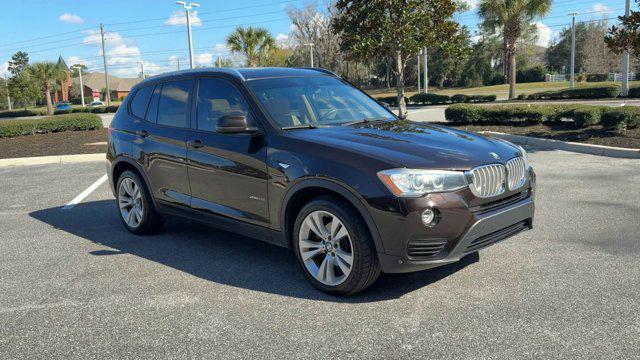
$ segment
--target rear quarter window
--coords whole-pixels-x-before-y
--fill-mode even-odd
[[[131,114],[139,118],[144,119],[154,87],[152,86],[141,87],[135,94],[134,97],[131,101],[129,106]]]

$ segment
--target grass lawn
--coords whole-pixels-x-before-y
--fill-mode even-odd
[[[430,92],[446,95],[462,94],[467,95],[488,95],[495,94],[500,101],[508,98],[509,84],[499,84],[501,85],[486,86],[470,88],[462,88],[444,89],[430,88]],[[543,91],[564,89],[569,87],[569,82],[537,82],[531,83],[516,84],[516,94],[528,94]],[[384,88],[380,89],[366,90],[369,94],[375,97],[388,96],[396,95],[395,88],[389,89]],[[592,83],[576,83],[576,87],[590,87],[616,84],[620,85],[620,82],[594,82]],[[417,92],[417,87],[409,87],[405,90],[407,98]],[[640,85],[640,81],[632,81],[629,86]]]

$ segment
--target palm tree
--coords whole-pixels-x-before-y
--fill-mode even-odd
[[[249,26],[248,28],[238,27],[227,37],[226,41],[231,51],[241,53],[246,57],[247,65],[249,67],[254,67],[258,65],[259,61],[267,55],[269,49],[275,45],[275,40],[266,28],[256,28]]]
[[[501,32],[503,39],[503,43],[506,59],[505,63],[509,85],[509,99],[515,98],[516,61],[516,42],[522,35],[524,30],[530,28],[532,19],[546,15],[550,10],[552,0],[482,0],[479,7],[478,14],[483,20],[482,25],[484,29],[491,33]]]
[[[52,85],[58,80],[62,80],[66,78],[66,74],[65,69],[58,65],[57,63],[44,61],[32,64],[30,67],[30,71],[32,76],[44,90],[47,104],[47,113],[52,116],[53,110],[51,95]]]

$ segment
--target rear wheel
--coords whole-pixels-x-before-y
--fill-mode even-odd
[[[162,221],[161,217],[156,211],[154,206],[148,189],[145,184],[137,174],[131,171],[126,171],[121,174],[117,184],[117,199],[118,213],[121,220],[125,227],[131,232],[137,234],[145,234],[155,232],[160,228]]]
[[[346,295],[355,293],[368,287],[376,280],[380,273],[380,267],[371,236],[366,225],[357,212],[349,203],[337,197],[328,196],[316,199],[305,206],[299,213],[295,224],[293,241],[296,255],[307,278],[320,290],[337,295]]]

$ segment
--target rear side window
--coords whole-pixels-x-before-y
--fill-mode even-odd
[[[193,80],[183,80],[179,81],[167,82],[163,84],[161,89],[158,107],[157,124],[167,126],[187,128],[189,125],[187,119],[189,93],[193,84]]]
[[[139,89],[130,103],[130,110],[133,115],[144,120],[150,98],[154,88],[153,86],[147,86]]]
[[[208,78],[199,79],[197,106],[197,130],[215,131],[220,117],[229,114],[236,114],[240,113],[246,116],[250,126],[253,123],[249,113],[249,108],[243,96],[235,86],[225,80]]]

